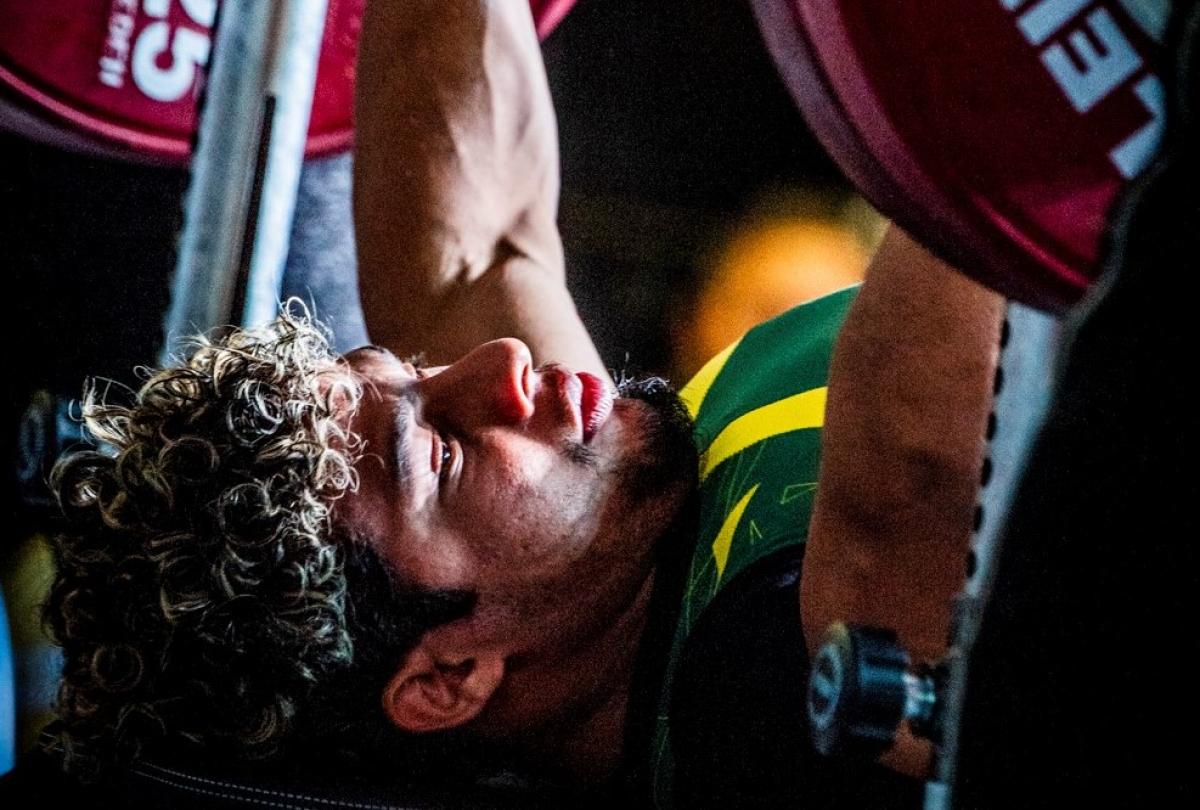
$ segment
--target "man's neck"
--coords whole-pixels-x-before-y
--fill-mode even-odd
[[[482,736],[503,739],[540,762],[589,782],[601,781],[615,772],[622,759],[627,710],[643,633],[646,626],[655,577],[651,571],[626,610],[586,647],[568,658],[531,666],[512,674],[506,696],[475,727]],[[522,729],[514,734],[513,727],[519,725]]]
[[[551,767],[560,768],[588,782],[600,781],[614,774],[630,751],[624,750],[630,739],[630,712],[654,712],[640,691],[634,700],[635,679],[657,680],[660,668],[654,664],[658,657],[645,647],[646,633],[652,633],[654,646],[661,646],[663,629],[654,616],[673,624],[675,612],[661,608],[660,601],[678,606],[687,565],[693,551],[697,516],[695,487],[688,481],[665,529],[652,544],[652,557],[645,576],[624,609],[582,648],[567,656],[526,666],[519,672],[511,672],[503,697],[496,701],[474,728],[481,736],[512,745]]]
[[[661,677],[678,616],[678,609],[695,543],[698,514],[696,489],[689,486],[674,517],[655,544],[655,562],[651,573],[620,623],[613,626],[614,634],[605,642],[610,645],[593,664],[598,670],[612,672],[611,689],[602,700],[593,703],[593,711],[574,725],[558,744],[564,766],[585,779],[598,780],[612,775],[624,760],[637,757],[649,743],[649,737],[642,738],[656,711]],[[632,763],[634,774],[639,770],[637,763]]]
[[[628,709],[643,636],[647,624],[655,577],[653,573],[646,581],[630,609],[611,629],[609,637],[584,666],[589,671],[606,675],[585,710],[579,712],[571,724],[563,727],[557,744],[544,752],[560,759],[562,766],[587,781],[598,781],[612,775],[617,769],[624,754]]]

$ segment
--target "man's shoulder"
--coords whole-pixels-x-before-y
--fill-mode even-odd
[[[749,330],[735,345],[737,349],[736,354],[756,356],[760,349],[769,349],[775,353],[797,343],[811,351],[832,345],[862,285],[854,285],[800,304],[762,322]]]
[[[919,806],[920,785],[872,765],[847,765],[820,758],[811,744],[803,691],[809,668],[798,610],[798,592],[804,547],[793,546],[769,555],[743,571],[723,589],[700,618],[687,641],[676,676],[672,705],[672,738],[676,764],[675,791],[680,807],[735,807],[914,808]]]
[[[795,307],[756,326],[704,365],[680,391],[680,396],[695,421],[699,439],[715,436],[714,431],[745,412],[806,390],[822,388],[827,383],[830,358],[839,332],[859,288],[853,286]]]
[[[803,547],[790,547],[753,564],[726,585],[698,619],[685,644],[676,673],[671,702],[671,736],[675,759],[675,793],[680,807],[711,806],[709,800],[719,796],[724,803],[774,806],[788,797],[802,803],[797,772],[804,763],[807,746],[801,690],[795,686],[805,680],[807,669],[802,631],[797,620],[797,592]],[[712,763],[721,763],[719,776],[713,773]]]

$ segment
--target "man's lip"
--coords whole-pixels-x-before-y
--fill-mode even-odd
[[[582,384],[580,411],[583,430],[583,442],[589,442],[611,415],[613,407],[613,394],[606,383],[596,376],[586,372],[578,372],[576,376]]]

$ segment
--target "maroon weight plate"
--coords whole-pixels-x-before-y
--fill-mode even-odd
[[[176,163],[187,161],[196,124],[198,79],[211,49],[212,24],[218,0],[0,0],[0,122],[29,136],[79,150]],[[320,57],[307,149],[309,156],[344,150],[351,145],[354,73],[364,0],[331,0]],[[540,36],[547,35],[576,0],[531,0]]]
[[[1169,0],[984,0],[967,4],[957,0],[755,0],[759,21],[776,62],[810,124],[845,171],[873,202],[972,276],[1021,301],[1056,311],[1076,301],[1094,275],[1107,210],[1122,183],[1148,161],[1162,126],[1163,88],[1155,71]]]
[[[545,39],[557,26],[578,0],[530,0],[530,5],[533,13],[537,33],[540,39]]]

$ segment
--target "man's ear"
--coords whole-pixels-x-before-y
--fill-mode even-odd
[[[384,711],[394,725],[406,731],[417,733],[447,730],[463,725],[476,717],[502,682],[505,671],[504,657],[497,651],[455,661],[436,654],[423,643],[409,653],[404,662],[385,688],[382,697]]]

